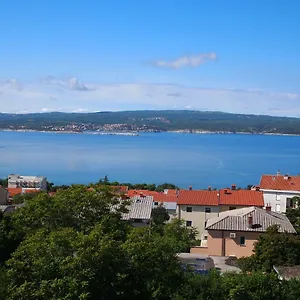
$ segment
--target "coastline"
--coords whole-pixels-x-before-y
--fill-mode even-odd
[[[300,136],[300,132],[299,134],[285,133],[271,133],[265,132],[261,133],[245,132],[240,132],[216,131],[200,131],[196,130],[191,132],[192,131],[180,130],[171,130],[155,132],[155,131],[130,132],[120,132],[100,131],[102,132],[94,131],[85,131],[81,132],[75,131],[58,131],[60,130],[54,131],[26,129],[0,129],[0,132],[39,132],[43,133],[66,134],[79,134],[102,135],[109,135],[132,136],[139,136],[141,132],[142,133],[161,133],[168,132],[166,133],[189,134],[199,134],[203,135],[208,134],[222,135],[226,134],[247,135],[264,135],[287,136]]]

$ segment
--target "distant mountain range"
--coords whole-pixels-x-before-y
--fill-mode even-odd
[[[63,113],[59,112],[45,113],[19,114],[8,114],[4,113],[0,114],[0,129],[22,130],[70,131],[129,131],[180,131],[195,132],[199,131],[218,132],[268,133],[281,134],[300,134],[300,118],[278,117],[262,115],[255,115],[233,114],[220,112],[181,110],[166,110],[162,111],[150,110],[145,111],[100,112],[94,113]]]

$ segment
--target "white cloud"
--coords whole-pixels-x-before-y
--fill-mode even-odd
[[[159,67],[173,69],[179,69],[185,67],[190,67],[194,68],[198,67],[204,63],[208,61],[213,61],[217,59],[217,57],[216,53],[212,52],[208,53],[201,53],[196,55],[184,56],[178,58],[174,60],[169,61],[161,60],[154,61],[153,64],[154,66]]]
[[[295,116],[300,117],[300,95],[293,93],[279,93],[264,91],[256,89],[236,89],[232,88],[228,89],[196,88],[167,84],[123,83],[104,84],[96,83],[82,83],[77,80],[71,80],[73,88],[70,87],[70,79],[61,80],[52,78],[50,82],[22,83],[22,89],[16,89],[6,84],[0,84],[0,95],[1,112],[21,113],[54,111],[77,112],[90,112],[110,110],[163,109],[175,109],[214,110],[237,113],[268,114],[286,116]],[[88,89],[77,88],[84,86]]]

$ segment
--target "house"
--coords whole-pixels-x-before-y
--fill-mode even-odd
[[[18,174],[10,174],[8,177],[8,188],[18,188],[33,189],[46,191],[47,189],[47,178],[42,176],[22,176]]]
[[[178,203],[177,214],[179,219],[185,220],[187,228],[192,226],[198,230],[198,238],[201,238],[205,231],[206,221],[211,218],[219,216],[219,192],[211,190],[193,190],[190,186],[189,190],[180,190],[178,197]]]
[[[122,220],[126,220],[131,221],[134,227],[142,227],[149,226],[151,221],[151,216],[153,204],[153,197],[151,196],[135,196],[131,198],[131,202],[128,208],[128,212],[123,214]]]
[[[0,187],[0,205],[4,205],[8,204],[9,198],[9,194],[7,189],[1,186]]]
[[[273,266],[274,271],[276,272],[280,280],[284,280],[299,279],[300,277],[300,266],[298,265],[294,266]]]
[[[153,208],[157,207],[161,205],[166,208],[167,211],[171,219],[177,216],[177,200],[178,198],[176,193],[178,193],[177,190],[166,190],[163,192],[152,191],[146,190],[128,190],[126,194],[127,196],[131,198],[137,196],[141,197],[148,196],[152,197],[153,201]]]
[[[263,192],[264,202],[264,207],[269,207],[272,211],[280,213],[285,213],[287,208],[294,207],[296,203],[293,203],[292,198],[296,196],[300,196],[300,176],[281,175],[279,172],[275,175],[262,175],[260,182],[259,189]]]
[[[205,228],[207,220],[219,216],[219,212],[253,206],[262,207],[264,206],[263,193],[259,191],[243,190],[237,190],[235,184],[230,188],[222,189],[218,191],[212,190],[210,188],[207,190],[192,190],[192,187],[188,190],[180,190],[178,197],[178,206],[177,213],[178,217],[186,221],[186,226],[192,226],[196,228],[199,233],[198,237],[200,237],[203,245],[206,243],[207,235]]]
[[[207,222],[206,229],[208,233],[207,244],[204,246],[191,248],[191,253],[195,253],[220,256],[234,256],[238,258],[245,256],[249,256],[253,254],[254,243],[256,242],[260,234],[266,231],[268,227],[275,225],[279,225],[279,232],[297,233],[285,215],[256,207],[248,207],[239,209],[221,212],[218,217],[211,218]]]

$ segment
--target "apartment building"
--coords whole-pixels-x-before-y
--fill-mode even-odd
[[[8,177],[8,188],[13,189],[13,188],[30,189],[45,191],[47,190],[47,178],[42,176],[24,176],[17,174],[10,174]]]
[[[235,185],[232,185],[231,190],[230,188],[218,190],[219,191],[209,189],[207,190],[192,190],[192,187],[188,190],[179,190],[178,201],[177,214],[180,219],[184,219],[186,223],[186,226],[194,226],[199,232],[198,236],[201,240],[202,246],[206,243],[208,234],[205,228],[208,219],[218,217],[220,213],[224,211],[233,210],[245,207],[249,207],[253,206],[258,207],[263,207],[264,205],[263,193],[255,190],[237,190]]]
[[[270,207],[272,211],[280,213],[285,213],[287,208],[293,208],[297,204],[293,202],[292,198],[296,196],[300,198],[300,176],[281,175],[279,171],[276,175],[262,175],[260,182],[259,189],[263,192],[264,200],[264,207]]]

